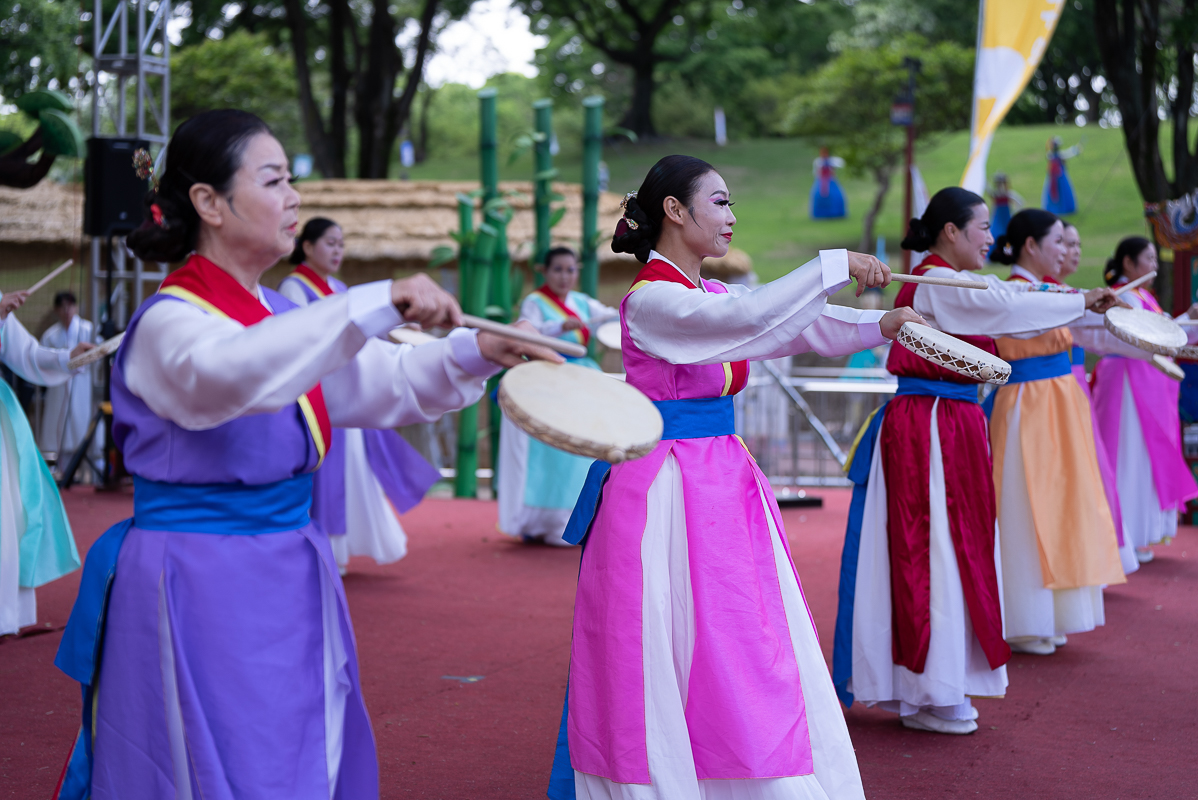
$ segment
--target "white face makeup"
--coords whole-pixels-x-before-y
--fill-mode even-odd
[[[344,239],[343,234],[339,226],[333,225],[316,241],[303,243],[306,264],[324,275],[331,275],[339,270],[344,254]]]
[[[1124,275],[1130,280],[1134,280],[1158,269],[1158,257],[1154,246],[1148,245],[1133,262],[1129,257],[1124,258]]]
[[[1066,254],[1063,225],[1058,219],[1039,242],[1030,236],[1026,241],[1021,252],[1019,264],[1040,277],[1050,276],[1057,277]]]
[[[949,238],[950,263],[959,270],[971,271],[985,268],[987,255],[994,242],[994,238],[990,231],[989,208],[983,203],[973,207],[971,218],[964,228],[958,228],[950,222],[941,233],[941,241]]]
[[[564,297],[575,288],[579,274],[579,266],[576,258],[569,255],[557,255],[546,268],[545,273],[546,283],[553,292],[560,297]]]
[[[688,207],[682,207],[675,198],[667,198],[667,214],[670,214],[670,202],[674,204],[683,227],[683,240],[688,249],[698,258],[718,258],[728,254],[736,218],[731,209],[730,193],[722,177],[714,170],[701,177]]]
[[[1076,272],[1080,265],[1081,249],[1080,236],[1076,228],[1071,225],[1064,228],[1064,242],[1066,254],[1060,270],[1059,278],[1064,279]]]

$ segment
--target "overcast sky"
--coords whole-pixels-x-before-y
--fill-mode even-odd
[[[531,77],[537,73],[532,61],[535,50],[544,44],[546,38],[529,32],[529,20],[518,10],[511,7],[510,0],[478,0],[464,19],[450,24],[438,38],[438,51],[426,67],[426,80],[430,85],[439,86],[447,82],[464,83],[479,89],[491,75],[506,72],[517,72]]]

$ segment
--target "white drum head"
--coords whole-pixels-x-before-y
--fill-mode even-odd
[[[1157,354],[1154,354],[1151,359],[1152,364],[1159,370],[1169,377],[1179,382],[1185,380],[1185,373],[1177,363],[1171,358]]]
[[[608,349],[613,350],[622,350],[621,331],[621,325],[619,320],[612,320],[599,326],[595,332],[596,337],[601,344]]]
[[[389,338],[393,341],[400,344],[409,344],[417,346],[431,342],[438,338],[428,333],[406,326],[402,326],[391,330],[388,334]]]
[[[498,388],[498,403],[510,420],[529,435],[548,445],[574,454],[616,463],[645,456],[656,447],[663,433],[663,419],[654,405],[636,388],[596,370],[574,365],[533,361],[513,367],[503,377]]]
[[[924,359],[957,373],[978,381],[999,385],[1006,384],[1012,370],[1009,364],[996,356],[952,336],[924,325],[908,322],[901,327],[896,341]]]
[[[1170,356],[1176,355],[1179,349],[1187,344],[1187,336],[1184,329],[1167,316],[1142,309],[1132,309],[1117,307],[1107,310],[1104,319],[1105,327],[1119,339],[1147,352]]]

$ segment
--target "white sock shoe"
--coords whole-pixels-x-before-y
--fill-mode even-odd
[[[1136,559],[1142,564],[1151,562],[1155,556],[1153,551],[1149,548],[1136,548],[1135,553]]]
[[[1055,647],[1059,647],[1063,646],[1067,644],[1068,640],[1066,635],[1060,635],[1049,638],[1049,640]]]
[[[1054,653],[1056,648],[1051,639],[1033,638],[1008,640],[1008,644],[1014,652],[1039,655],[1050,655]]]
[[[903,726],[909,729],[955,735],[966,735],[974,732],[979,728],[975,720],[948,720],[942,719],[927,711],[921,710],[915,714],[900,717]]]

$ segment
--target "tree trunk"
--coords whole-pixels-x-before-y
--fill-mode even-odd
[[[341,174],[344,175],[347,153],[347,112],[351,78],[351,74],[346,61],[346,44],[347,29],[355,25],[347,0],[330,0],[330,49],[329,53],[332,102],[332,108],[330,122],[333,157],[340,166]]]
[[[1159,150],[1159,125],[1155,79],[1158,52],[1156,46],[1159,33],[1159,0],[1095,0],[1095,17],[1097,38],[1107,77],[1117,95],[1123,130],[1135,179],[1143,199],[1147,202],[1156,202],[1167,199],[1169,188]],[[1137,4],[1143,13],[1137,15]]]
[[[631,103],[619,126],[632,131],[640,138],[655,138],[657,134],[652,119],[652,101],[655,88],[655,73],[656,60],[652,53],[653,41],[649,40],[646,48],[642,49],[636,62],[631,65],[634,73],[633,92]],[[641,43],[645,43],[647,37],[641,36]]]
[[[291,33],[291,47],[295,64],[305,136],[311,150],[316,167],[325,178],[344,178],[344,163],[338,163],[333,154],[333,148],[312,90],[307,50],[307,20],[301,0],[284,0],[287,23]]]
[[[386,139],[396,77],[402,67],[399,52],[394,43],[398,26],[390,13],[387,0],[375,0],[372,18],[366,46],[365,70],[357,77],[355,98],[355,115],[359,136],[358,178],[385,178],[389,154],[386,147]]]
[[[423,79],[423,71],[430,47],[432,29],[440,0],[425,0],[420,19],[420,31],[412,65],[408,70],[405,87],[400,97],[394,101],[385,139],[385,146],[388,157],[393,150],[396,139],[411,117],[411,110],[420,84]],[[427,121],[427,105],[423,116]]]
[[[56,158],[54,154],[47,153],[43,148],[43,137],[40,125],[34,132],[31,137],[14,150],[0,158],[0,185],[20,189],[30,188],[42,180],[49,171]],[[42,154],[38,161],[31,163],[27,160],[41,149]]]
[[[415,161],[420,164],[427,159],[427,152],[429,133],[429,112],[431,103],[436,91],[431,87],[426,86],[426,91],[421,100],[421,115],[414,143]]]
[[[888,164],[874,169],[874,175],[877,185],[874,201],[864,217],[862,236],[859,250],[866,253],[873,252],[875,240],[874,232],[876,219],[880,212],[890,187],[892,176],[895,168],[895,164]]]

